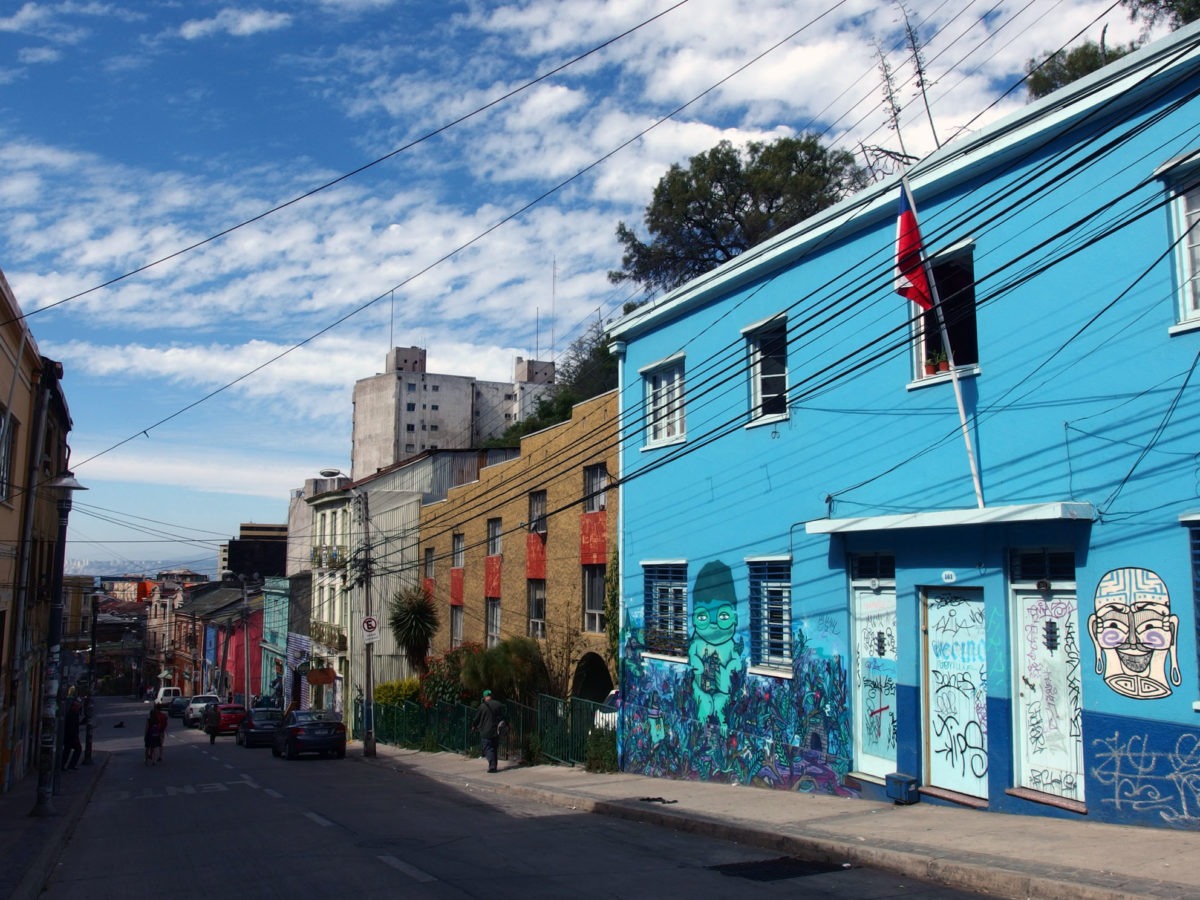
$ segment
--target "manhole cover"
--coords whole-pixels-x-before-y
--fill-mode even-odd
[[[810,861],[788,857],[776,859],[735,863],[709,867],[724,875],[756,881],[773,881],[828,873],[843,870],[847,867],[842,864]]]

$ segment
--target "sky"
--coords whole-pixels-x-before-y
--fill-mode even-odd
[[[641,214],[665,170],[726,140],[738,145],[810,132],[839,149],[884,148],[918,157],[1027,103],[1018,82],[1029,59],[1085,39],[1123,45],[1141,32],[1112,0],[905,0],[910,23],[920,40],[928,88],[920,98],[901,5],[880,0],[437,0],[314,0],[230,2],[18,2],[0,7],[0,264],[44,356],[61,361],[72,419],[71,468],[87,490],[74,495],[67,560],[168,560],[214,566],[218,544],[237,536],[241,522],[285,523],[290,493],[324,468],[350,469],[353,383],[382,371],[389,346],[423,346],[429,371],[511,381],[515,357],[554,359],[592,323],[613,320],[638,289],[607,280],[622,258],[615,227],[623,220],[645,238]],[[880,58],[886,58],[901,111],[898,130],[885,117]]]

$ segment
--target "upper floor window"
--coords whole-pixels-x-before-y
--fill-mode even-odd
[[[462,631],[463,623],[463,606],[450,606],[450,633],[451,649],[456,648],[462,645],[463,637]]]
[[[5,414],[3,406],[0,404],[0,501],[9,501],[13,498],[12,476],[17,444],[18,423],[14,417]]]
[[[1200,177],[1193,169],[1191,182],[1182,182],[1176,189],[1173,204],[1173,223],[1180,292],[1180,322],[1200,321]]]
[[[645,645],[647,650],[682,657],[687,656],[687,563],[656,563],[643,565],[644,589]]]
[[[487,521],[487,555],[492,556],[497,556],[501,554],[502,522],[502,518],[489,518]]]
[[[584,606],[584,631],[604,633],[606,629],[605,590],[606,568],[602,563],[582,566]]]
[[[950,344],[949,352],[946,348],[936,309],[924,310],[912,303],[912,308],[921,314],[915,319],[918,377],[934,374],[939,370],[939,364],[946,362],[951,354],[956,367],[976,366],[979,361],[976,314],[976,300],[974,288],[973,248],[969,245],[941,255],[930,262]]]
[[[528,615],[528,637],[540,639],[546,638],[546,583],[544,579],[529,579],[527,583]]]
[[[463,533],[456,532],[452,534],[452,568],[463,568],[465,565],[465,537]]]
[[[746,332],[750,361],[751,387],[751,418],[786,416],[788,411],[787,390],[787,318],[780,317]]]
[[[543,490],[530,492],[529,497],[529,512],[528,527],[530,532],[534,532],[544,536],[547,532],[547,493]]]
[[[607,466],[603,463],[595,465],[586,466],[584,470],[584,512],[594,512],[606,509],[606,495],[608,483]]]
[[[433,578],[435,569],[435,550],[431,546],[424,549],[424,578]]]
[[[684,391],[684,361],[680,359],[643,373],[645,382],[647,437],[647,444],[678,441],[685,438]]]
[[[497,646],[500,642],[500,598],[485,598],[485,614],[486,636],[485,645],[489,648]]]

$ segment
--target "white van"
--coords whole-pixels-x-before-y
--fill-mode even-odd
[[[174,698],[182,696],[182,691],[180,687],[163,686],[159,688],[155,701],[156,708],[166,708]]]

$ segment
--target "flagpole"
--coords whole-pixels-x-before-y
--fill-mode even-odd
[[[922,249],[920,255],[922,267],[929,287],[932,304],[938,323],[943,351],[946,355],[952,382],[960,423],[960,427],[970,468],[978,508],[985,508],[980,476],[976,461],[962,395],[962,391],[938,290],[927,256]],[[905,175],[901,176],[901,184],[914,217],[916,217],[916,206]]]

